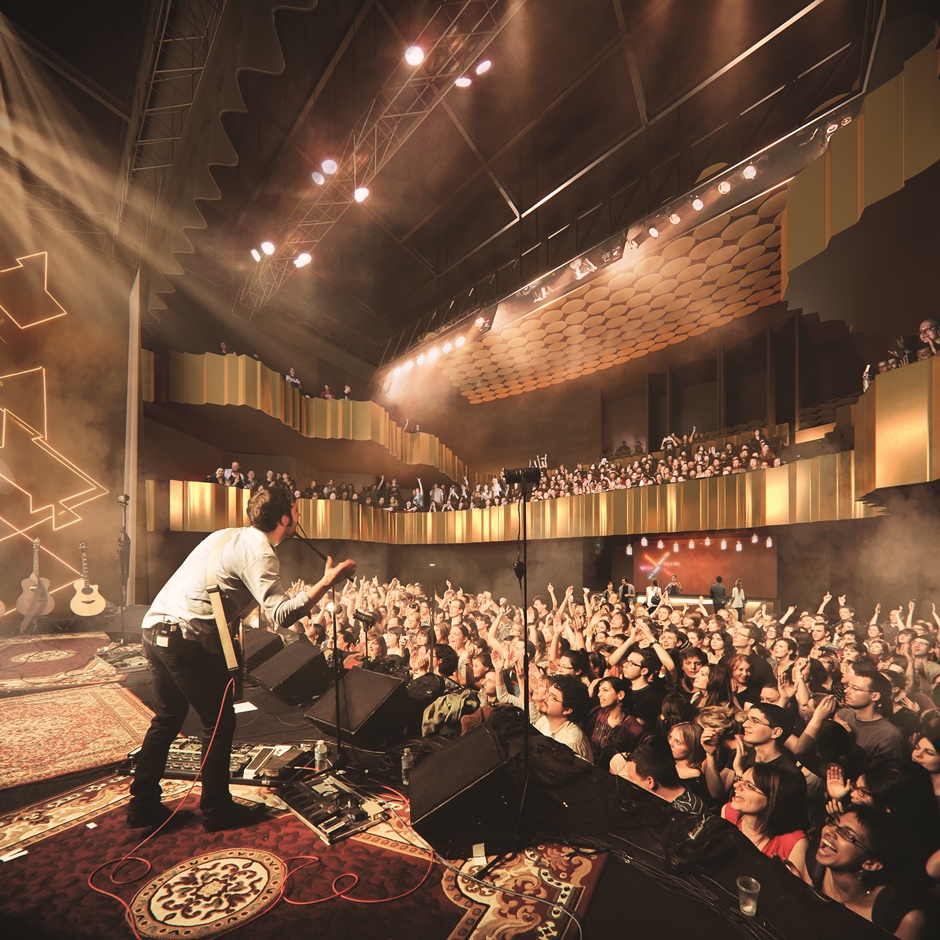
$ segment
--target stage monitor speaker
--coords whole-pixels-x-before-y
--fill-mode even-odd
[[[247,670],[250,673],[270,659],[284,648],[284,641],[280,635],[263,629],[245,629],[243,633],[243,655]]]
[[[355,667],[348,670],[340,681],[340,727],[343,733],[353,744],[366,748],[380,748],[390,742],[401,740],[406,734],[410,710],[405,681],[393,677]],[[322,696],[305,715],[330,735],[336,735],[335,693]]]
[[[295,642],[285,647],[251,672],[252,677],[267,689],[289,704],[294,705],[304,703],[325,692],[330,684],[331,670],[321,650],[306,642]]]
[[[411,794],[410,809],[412,827],[441,855],[450,859],[499,854],[513,849],[519,816],[520,796],[504,752],[492,730],[484,725],[456,739],[415,766],[410,775]]]

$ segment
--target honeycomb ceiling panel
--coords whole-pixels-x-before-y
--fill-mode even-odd
[[[627,250],[619,261],[544,306],[522,313],[500,328],[499,324],[453,358],[441,358],[435,366],[472,403],[506,398],[620,365],[745,317],[781,299],[780,230],[786,192],[777,190],[672,238],[646,239],[635,251]]]

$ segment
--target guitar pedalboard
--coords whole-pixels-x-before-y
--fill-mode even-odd
[[[351,788],[336,775],[326,775],[297,780],[279,787],[275,793],[289,807],[292,812],[314,831],[325,844],[331,845],[389,819],[389,813],[379,801],[361,795]]]
[[[269,786],[284,782],[296,772],[296,766],[312,762],[312,752],[298,746],[288,745],[266,745],[242,743],[233,743],[230,758],[230,775],[232,783],[253,786]],[[202,744],[200,738],[180,736],[172,744],[169,752],[165,774],[169,778],[194,780],[197,776],[202,762]],[[136,766],[136,759],[141,749],[137,748],[128,755],[132,767]]]

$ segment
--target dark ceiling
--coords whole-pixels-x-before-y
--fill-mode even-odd
[[[804,122],[812,114],[860,89],[881,4],[873,0],[506,0],[496,6],[503,19],[485,54],[494,67],[466,88],[451,88],[372,181],[368,200],[350,206],[313,249],[314,262],[291,276],[252,318],[269,326],[283,319],[335,342],[373,365],[402,333],[415,336],[521,287],[685,191],[718,165],[735,164]],[[249,250],[266,238],[288,237],[287,218],[311,199],[311,173],[324,157],[335,155],[440,3],[416,0],[320,0],[312,12],[281,10],[275,16],[287,66],[279,76],[242,72],[239,82],[248,111],[226,115],[225,126],[238,154],[238,166],[213,169],[222,198],[200,204],[207,228],[189,233],[196,251],[179,258],[187,273],[175,278],[163,329],[176,330],[172,313],[189,313],[208,287],[220,307],[229,306],[254,269]],[[141,0],[106,0],[90,8],[71,5],[4,2],[4,13],[25,38],[62,66],[56,79],[72,98],[86,96],[86,109],[117,155],[123,147],[120,110],[132,104],[150,4]],[[157,327],[156,343],[172,344]]]

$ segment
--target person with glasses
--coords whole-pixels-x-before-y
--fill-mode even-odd
[[[785,743],[793,733],[793,723],[791,717],[784,708],[771,704],[760,703],[751,707],[743,721],[742,739],[744,746],[735,762],[735,771],[742,775],[745,768],[756,764],[773,765],[798,777],[804,793],[806,788],[805,779],[791,752],[786,748]]]
[[[809,844],[806,832],[805,784],[801,777],[772,764],[754,764],[734,779],[731,800],[721,808],[722,817],[734,825],[766,856],[782,858],[800,877],[804,876],[806,855]]]
[[[928,920],[915,895],[902,889],[900,880],[896,878],[899,859],[903,857],[901,831],[890,814],[866,805],[853,805],[850,810],[829,816],[822,829],[819,846],[804,877],[818,891],[892,934],[904,940],[925,940],[929,935]]]
[[[893,711],[891,683],[870,663],[860,661],[854,665],[854,673],[845,688],[844,694],[846,707],[838,711],[837,716],[855,735],[857,744],[865,751],[870,764],[884,760],[904,757],[906,750],[902,733],[889,719]]]

